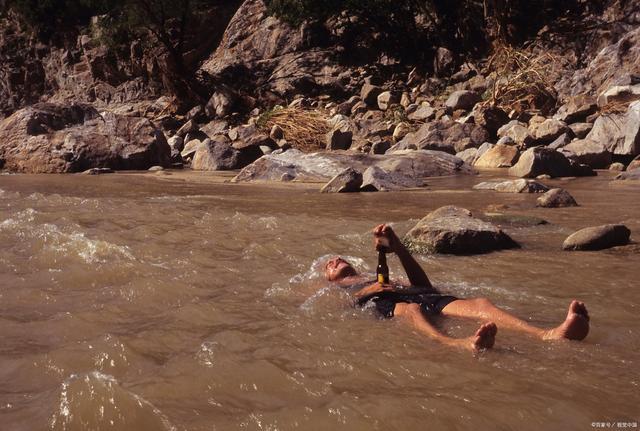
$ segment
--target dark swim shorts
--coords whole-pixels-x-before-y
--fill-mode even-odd
[[[396,303],[418,303],[422,312],[425,316],[431,316],[440,314],[445,307],[452,302],[459,299],[455,296],[436,294],[412,294],[410,295],[399,295],[375,297],[370,300],[375,304],[376,311],[384,318],[390,318],[394,316],[394,311]]]

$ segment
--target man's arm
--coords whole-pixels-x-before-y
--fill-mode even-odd
[[[395,253],[398,257],[410,281],[411,285],[432,288],[432,285],[425,272],[397,236],[390,226],[382,224],[377,226],[373,231],[376,248],[387,246],[389,250]]]

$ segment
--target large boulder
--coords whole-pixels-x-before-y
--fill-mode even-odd
[[[640,168],[637,168],[632,170],[628,170],[619,174],[615,177],[615,180],[630,180],[635,181],[640,180]]]
[[[536,206],[541,207],[548,208],[569,207],[573,207],[578,206],[578,204],[570,193],[564,189],[560,188],[555,188],[550,190],[538,198],[536,202]]]
[[[247,165],[250,161],[243,157],[242,152],[234,148],[228,141],[218,136],[216,140],[207,139],[198,145],[195,152],[191,166],[193,170],[216,171],[221,171],[239,169]]]
[[[563,250],[599,250],[621,245],[625,245],[629,242],[630,234],[630,230],[625,226],[621,224],[610,224],[606,225],[585,228],[578,231],[567,237],[563,244]]]
[[[474,162],[474,167],[489,168],[496,168],[511,167],[518,159],[519,155],[519,151],[517,147],[508,145],[497,144],[485,152]]]
[[[552,142],[560,136],[567,133],[572,133],[571,129],[562,121],[550,118],[538,124],[530,125],[529,129],[534,138],[537,145],[546,145]]]
[[[416,224],[402,239],[411,251],[424,254],[429,253],[460,254],[465,255],[490,252],[491,251],[518,247],[517,243],[501,230],[492,224],[473,217],[467,209],[449,206],[440,208],[430,213]]]
[[[416,132],[407,134],[394,148],[397,149],[407,149],[412,148],[444,151],[451,154],[455,154],[468,148],[476,148],[488,140],[489,136],[486,130],[480,126],[473,124],[461,124],[452,120],[442,120],[425,124]]]
[[[553,118],[557,120],[562,121],[568,124],[571,124],[575,122],[585,121],[588,116],[594,114],[597,110],[597,106],[595,98],[589,95],[582,94],[580,95],[569,97],[563,105],[557,111]]]
[[[156,165],[168,166],[170,162],[171,150],[162,132],[146,118],[124,116],[106,112],[100,114],[90,105],[39,104],[22,109],[0,122],[0,161],[4,161],[4,168],[13,171],[29,173],[50,173],[79,172],[94,168],[103,167],[118,170],[126,169],[143,170]]]
[[[561,148],[560,151],[570,159],[582,164],[585,164],[599,170],[605,168],[612,162],[612,155],[611,153],[602,142],[587,138],[583,139],[575,140]]]
[[[314,153],[306,154],[296,150],[292,149],[285,152],[276,152],[266,155],[244,169],[234,178],[234,182],[261,181],[278,181],[283,178],[314,182],[326,182],[349,167],[363,173],[370,166],[378,165],[386,171],[401,174],[407,177],[419,178],[460,174],[474,174],[473,169],[459,158],[442,152],[425,150],[419,151],[400,151],[395,153],[382,155],[334,153]]]
[[[359,191],[363,181],[363,174],[350,167],[349,166],[348,168],[334,176],[321,190],[322,193],[342,193],[355,192]]]
[[[630,104],[626,113],[622,114],[613,114],[601,115],[595,122],[592,129],[585,138],[603,145],[605,149],[614,154],[619,155],[630,155],[634,156],[640,154],[640,100]]]
[[[386,166],[384,162],[377,165],[371,166],[364,171],[362,175],[362,181],[361,190],[369,192],[374,191],[390,191],[407,189],[421,187],[425,184],[421,177],[415,177],[410,169],[398,169],[398,165],[391,163]]]
[[[531,146],[535,141],[534,137],[531,134],[526,124],[518,121],[517,120],[513,120],[499,128],[497,131],[497,136],[500,138],[508,137],[517,145],[523,148]]]
[[[573,172],[571,168],[570,161],[562,154],[555,150],[543,147],[535,147],[527,150],[521,154],[517,163],[509,169],[509,175],[526,178],[534,178],[540,175],[548,175],[552,177],[556,177],[571,176]]]

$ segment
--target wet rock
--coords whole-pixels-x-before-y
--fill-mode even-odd
[[[600,226],[584,228],[570,235],[563,243],[563,250],[577,251],[578,250],[600,250],[616,246],[625,245],[629,242],[630,234],[630,230],[625,226],[621,224],[609,224]]]
[[[612,163],[608,168],[608,170],[612,171],[616,171],[621,172],[625,170],[625,165],[619,162],[614,162],[616,163]]]
[[[496,168],[511,167],[518,160],[519,154],[517,147],[507,145],[497,144],[485,152],[475,161],[474,166],[484,168]]]
[[[420,151],[400,151],[392,154],[378,155],[334,153],[316,153],[306,154],[294,149],[281,153],[273,153],[263,157],[245,168],[235,177],[234,182],[259,181],[279,181],[284,172],[299,181],[328,181],[349,166],[361,173],[370,166],[381,164],[385,170],[390,171],[404,172],[407,177],[422,178],[427,177],[460,174],[475,174],[473,170],[461,160],[454,156],[441,152],[424,150]]]
[[[47,173],[80,172],[95,167],[102,167],[117,170],[127,169],[144,170],[154,165],[169,165],[171,150],[162,132],[146,118],[131,116],[124,116],[106,112],[99,114],[91,105],[57,104],[37,104],[28,108],[22,109],[0,122],[0,160],[4,160],[4,168],[8,170],[29,173]]]
[[[632,170],[640,168],[640,156],[636,156],[629,164],[626,168],[626,170]]]
[[[91,168],[81,173],[87,175],[95,175],[110,174],[115,172],[115,171],[109,168]]]
[[[448,98],[444,105],[452,111],[455,111],[459,109],[466,110],[470,110],[476,103],[480,101],[480,96],[476,93],[472,91],[466,90],[460,90],[458,91],[454,91]]]
[[[492,190],[503,193],[542,193],[547,191],[550,189],[543,184],[531,179],[517,179],[519,180],[493,181],[483,182],[474,186],[473,189],[478,190]]]
[[[226,140],[220,137],[216,140],[207,139],[197,146],[192,163],[191,168],[195,170],[214,171],[219,171],[239,169],[247,165],[249,161],[243,159],[241,151],[236,149]]]
[[[444,151],[453,154],[472,147],[478,147],[483,143],[488,140],[488,132],[483,128],[474,124],[461,124],[452,120],[442,120],[425,124],[416,132],[407,134],[397,145],[397,149],[405,149],[413,147],[420,149],[424,149]]]
[[[429,214],[417,223],[404,237],[403,241],[412,252],[419,253],[471,254],[484,253],[496,250],[519,247],[517,243],[501,230],[492,224],[473,217],[468,210],[456,207],[442,207]]]
[[[359,172],[350,167],[334,176],[327,184],[322,187],[321,192],[324,193],[338,193],[357,192],[359,191],[363,181],[363,175]]]
[[[530,227],[544,225],[548,224],[548,221],[538,217],[528,215],[501,213],[484,213],[482,217],[483,220],[500,225],[506,225],[514,227]]]
[[[619,155],[636,155],[640,154],[640,101],[630,104],[626,114],[609,114],[600,116],[595,122],[592,129],[587,136],[586,139],[597,142],[603,145],[605,149],[614,154]]]
[[[574,123],[569,126],[569,127],[577,139],[584,139],[587,135],[592,129],[594,124],[590,123]]]
[[[572,160],[582,164],[585,164],[593,168],[598,169],[606,168],[612,162],[612,156],[603,143],[586,138],[581,140],[575,140],[561,148],[562,153]]]
[[[517,163],[509,169],[509,175],[527,178],[533,178],[543,174],[547,174],[553,177],[571,176],[573,173],[569,160],[562,154],[557,151],[543,147],[535,147],[527,150],[521,154]]]
[[[640,168],[637,168],[632,170],[628,170],[619,174],[615,177],[615,180],[640,180]]]
[[[578,205],[572,195],[567,191],[561,188],[553,188],[538,198],[536,202],[536,206],[541,207],[549,208],[568,207],[574,207]]]
[[[400,94],[396,92],[392,91],[384,91],[377,96],[377,105],[380,110],[386,111],[391,105],[398,104],[400,100]]]
[[[568,124],[571,124],[576,122],[585,121],[588,116],[594,114],[597,110],[596,100],[591,96],[584,94],[581,95],[570,97],[565,104],[560,107],[553,118],[564,122]]]
[[[424,181],[420,178],[413,176],[411,170],[407,169],[398,169],[397,165],[382,162],[376,165],[368,167],[362,174],[362,182],[361,191],[371,192],[372,191],[390,191],[421,187],[424,185]]]
[[[517,120],[513,120],[498,129],[497,134],[499,138],[507,137],[511,139],[520,147],[525,148],[533,144],[535,140],[530,133],[528,128],[526,124],[518,121]]]
[[[547,119],[542,122],[533,126],[530,126],[529,129],[537,145],[546,145],[552,142],[563,134],[571,134],[572,132],[570,128],[564,122],[553,119]]]
[[[153,172],[163,171],[165,169],[161,166],[153,166],[149,168],[148,171]]]

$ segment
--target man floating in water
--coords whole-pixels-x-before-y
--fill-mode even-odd
[[[498,326],[532,335],[543,340],[557,340],[562,339],[583,340],[589,332],[589,316],[584,303],[575,300],[570,303],[566,320],[556,327],[551,329],[538,328],[498,308],[485,298],[463,299],[441,294],[432,285],[424,271],[399,239],[391,227],[384,225],[377,225],[373,232],[376,249],[384,247],[397,255],[407,275],[410,285],[372,283],[368,277],[359,274],[351,264],[340,257],[331,258],[325,265],[325,275],[328,280],[346,288],[357,289],[355,294],[358,304],[363,305],[371,301],[375,305],[375,309],[384,317],[398,317],[410,324],[416,330],[444,344],[463,347],[472,350],[486,349],[493,347]],[[452,338],[442,333],[430,322],[429,317],[438,315],[470,318],[485,321],[471,337],[459,339]]]

